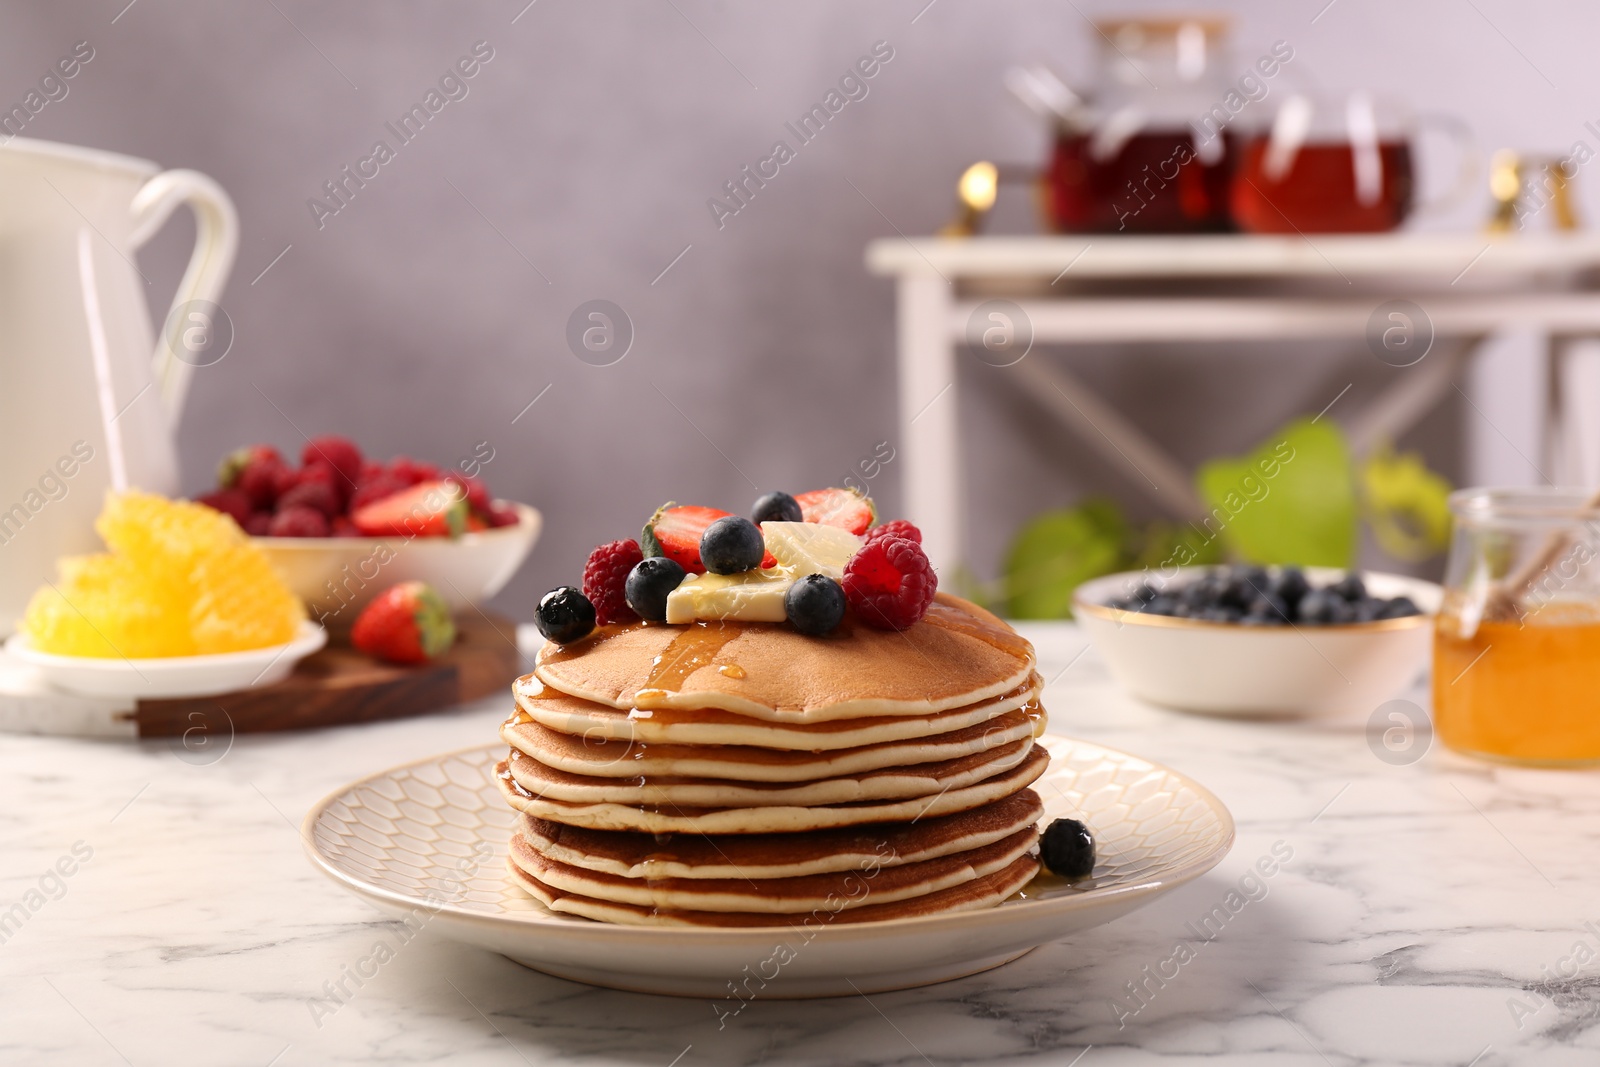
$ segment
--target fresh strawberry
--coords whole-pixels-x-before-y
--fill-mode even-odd
[[[241,527],[245,526],[253,511],[253,503],[251,497],[241,488],[235,486],[216,490],[196,498],[197,502],[208,506],[232,517]]]
[[[279,512],[298,506],[310,507],[319,511],[329,519],[341,514],[343,510],[339,495],[332,486],[321,480],[306,480],[300,482],[285,492],[278,498],[276,506]]]
[[[487,521],[476,512],[469,510],[466,520],[465,527],[465,532],[481,532],[490,528]]]
[[[630,538],[599,545],[590,554],[583,571],[582,592],[594,605],[597,621],[600,625],[636,621],[638,616],[627,603],[625,593],[626,580],[633,567],[644,559],[639,543]]]
[[[904,519],[897,519],[872,528],[864,536],[869,541],[884,536],[898,536],[905,537],[919,544],[923,543],[920,530],[915,525]]]
[[[326,515],[321,511],[309,506],[298,505],[282,509],[275,513],[267,530],[267,535],[274,537],[325,537],[330,535],[330,526]]]
[[[365,607],[356,620],[351,631],[352,644],[358,649],[377,658],[397,663],[422,663],[447,651],[455,641],[456,629],[448,608],[442,599],[430,586],[418,581],[409,581],[394,586],[381,593]]]
[[[358,447],[346,437],[329,434],[310,438],[301,453],[301,463],[308,467],[319,462],[327,464],[339,474],[343,493],[347,494],[359,478],[363,464],[363,457]]]
[[[363,507],[350,516],[361,533],[368,536],[457,536],[464,531],[468,509],[459,485],[453,482],[436,481],[421,483]]]
[[[875,507],[870,497],[854,489],[828,488],[800,494],[795,498],[801,507],[804,521],[846,529],[859,536],[870,528],[876,517]]]
[[[645,526],[639,542],[645,557],[664,556],[673,560],[690,573],[697,574],[706,572],[699,555],[700,540],[705,531],[713,522],[731,513],[717,509],[700,506],[679,506],[671,502],[658,509]]]
[[[920,545],[906,538],[888,535],[868,540],[846,565],[842,585],[849,607],[863,623],[878,629],[904,630],[922,618],[934,598],[937,588],[937,576]]]

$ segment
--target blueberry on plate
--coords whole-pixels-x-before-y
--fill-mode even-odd
[[[563,586],[547,592],[538,603],[535,620],[537,628],[546,639],[561,644],[567,644],[587,636],[596,626],[596,612],[592,603],[577,587]]]
[[[681,565],[667,557],[651,557],[643,560],[631,569],[625,583],[625,599],[628,604],[641,618],[656,621],[665,621],[667,597],[687,576]]]
[[[1041,857],[1044,864],[1052,873],[1069,878],[1080,878],[1092,873],[1095,859],[1095,847],[1093,837],[1085,824],[1077,820],[1063,818],[1052,821],[1040,837]]]
[[[757,524],[768,521],[803,522],[802,510],[796,499],[790,494],[779,491],[766,493],[757,500],[752,509],[751,520]]]
[[[785,593],[784,602],[787,619],[799,632],[818,637],[831,632],[842,622],[846,607],[846,598],[840,583],[826,575],[814,573],[796,580]]]
[[[699,548],[701,561],[711,573],[724,575],[741,573],[758,567],[765,553],[763,537],[758,527],[748,519],[737,516],[726,516],[710,524],[702,535]]]

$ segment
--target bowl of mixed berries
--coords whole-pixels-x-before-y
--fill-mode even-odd
[[[1434,616],[1443,593],[1437,584],[1404,576],[1313,567],[1226,565],[1114,574],[1083,583],[1073,595],[1073,613],[1114,676],[1132,694],[1151,703],[1194,712],[1242,716],[1287,716],[1343,711],[1370,713],[1414,684],[1430,658]]]
[[[219,467],[217,487],[195,499],[232,516],[265,552],[291,589],[305,601],[313,618],[326,623],[354,614],[381,591],[400,582],[421,581],[435,588],[452,609],[476,605],[501,590],[531,550],[542,527],[539,511],[527,505],[494,498],[481,478],[460,469],[444,469],[403,456],[382,462],[367,456],[349,439],[334,434],[308,439],[296,465],[271,445],[251,445],[229,454]]]

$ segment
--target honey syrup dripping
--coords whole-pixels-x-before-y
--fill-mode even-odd
[[[643,708],[658,706],[666,698],[679,692],[684,682],[697,671],[711,665],[722,649],[742,632],[741,626],[725,623],[696,622],[684,628],[652,663],[651,671],[644,685],[635,696],[635,706]]]

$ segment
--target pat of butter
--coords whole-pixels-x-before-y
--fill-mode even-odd
[[[818,572],[836,580],[842,579],[845,565],[862,543],[860,538],[843,529],[808,523],[768,522],[761,526],[767,550],[777,562],[777,566],[730,575],[705,574],[688,576],[667,598],[666,623],[683,624],[699,620],[728,620],[776,623],[786,621],[785,596],[796,579]]]

